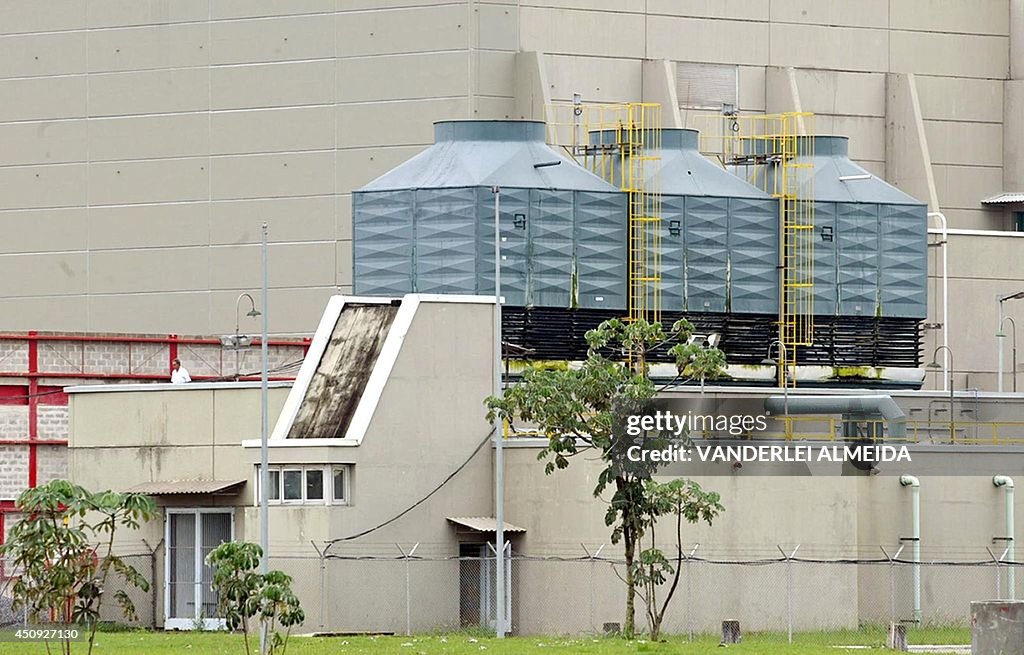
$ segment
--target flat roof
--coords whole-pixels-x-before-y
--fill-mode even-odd
[[[146,383],[120,384],[114,383],[70,386],[64,388],[64,393],[92,393],[158,391],[174,391],[260,388],[262,384],[258,381],[224,381],[220,382],[200,381],[201,382],[178,383]],[[279,381],[268,381],[269,388],[286,388],[293,386],[293,381]]]

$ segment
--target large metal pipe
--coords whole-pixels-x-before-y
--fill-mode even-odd
[[[808,414],[866,414],[879,416],[887,421],[890,437],[906,438],[906,415],[889,395],[864,395],[862,396],[790,396],[786,398],[778,396],[771,396],[765,399],[765,409],[772,414],[779,414],[789,409],[786,413],[795,415]]]
[[[1015,599],[1015,549],[1014,545],[1015,539],[1014,512],[1014,480],[1006,475],[995,475],[992,480],[994,486],[1005,488],[1005,520],[1007,545],[1006,558],[1009,563],[1007,570],[1008,599]]]
[[[911,488],[911,496],[912,508],[911,512],[912,528],[911,540],[912,544],[913,569],[912,573],[913,601],[913,619],[916,624],[920,624],[922,619],[921,600],[921,552],[920,548],[921,538],[920,507],[920,482],[915,476],[907,475],[902,475],[899,481],[902,486]]]

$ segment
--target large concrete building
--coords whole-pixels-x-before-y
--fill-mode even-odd
[[[458,2],[415,0],[205,0],[132,2],[59,0],[0,3],[0,216],[0,315],[5,329],[213,334],[231,331],[235,295],[260,285],[260,223],[270,224],[271,332],[309,335],[328,296],[352,287],[351,192],[431,144],[433,121],[456,118],[544,118],[545,105],[581,95],[585,102],[661,102],[665,126],[701,126],[698,116],[731,103],[744,114],[801,110],[816,113],[816,131],[848,135],[853,159],[948,217],[949,317],[942,316],[939,248],[931,248],[928,324],[925,362],[946,328],[954,356],[956,388],[995,389],[997,298],[1024,289],[1018,242],[1019,196],[996,196],[1024,191],[1024,7],[1019,0],[874,0],[858,3],[809,1],[469,0]]]
[[[411,633],[487,626],[494,533],[494,446],[483,405],[494,385],[493,298],[410,295],[392,301],[338,296],[330,301],[294,385],[279,383],[268,391],[273,430],[268,443],[270,480],[269,539],[272,566],[290,573],[308,617],[303,630]],[[915,618],[931,626],[965,625],[970,599],[1015,593],[1000,582],[1005,568],[986,560],[986,549],[1004,548],[1007,528],[1023,509],[992,481],[994,475],[1024,476],[1018,435],[1022,406],[991,395],[975,398],[967,416],[958,414],[955,444],[948,424],[932,420],[932,406],[948,402],[944,393],[906,391],[892,394],[905,417],[914,460],[883,463],[877,476],[839,464],[794,465],[765,478],[757,463],[704,468],[699,483],[720,493],[726,510],[712,526],[684,526],[686,550],[699,543],[701,561],[686,566],[687,600],[677,602],[665,621],[668,632],[715,632],[723,618],[739,619],[746,630],[786,630],[786,570],[775,548],[802,546],[790,603],[795,630],[847,629]],[[94,385],[69,388],[71,419],[69,478],[92,489],[107,486],[152,494],[160,507],[157,519],[122,535],[118,548],[153,578],[154,595],[136,594],[143,623],[186,630],[217,615],[202,557],[222,539],[258,540],[259,389],[246,382],[181,385]],[[538,456],[548,440],[526,435],[505,440],[505,520],[513,557],[509,585],[512,631],[521,634],[596,634],[604,622],[621,621],[625,587],[611,565],[622,560],[622,544],[610,545],[606,498],[594,498],[593,487],[605,463],[592,451],[582,450],[567,469],[546,475]],[[836,415],[820,415],[796,424],[794,439],[818,447],[838,444]],[[778,396],[778,390],[711,388],[667,391],[676,401]],[[658,544],[674,553],[674,519],[659,525]],[[905,488],[901,474],[921,476],[918,490]],[[752,438],[777,438],[781,429],[774,418],[769,430]],[[898,572],[890,568],[881,553],[900,558]],[[913,582],[915,561],[930,563]]]

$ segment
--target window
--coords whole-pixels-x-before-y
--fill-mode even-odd
[[[306,485],[306,500],[323,500],[324,496],[324,477],[323,470],[319,469],[308,469],[305,471]]]
[[[279,465],[268,468],[268,501],[272,504],[347,504],[349,495],[348,482],[350,466],[314,465],[310,466],[292,465]],[[256,489],[255,504],[259,505],[259,486],[260,482],[259,467],[256,466]]]
[[[332,498],[335,503],[347,503],[346,474],[346,467],[335,467],[333,470],[333,483],[332,481],[333,494]]]
[[[288,501],[303,500],[302,490],[303,491],[302,479],[303,471],[300,469],[294,469],[283,471],[283,492],[283,500]]]
[[[280,500],[280,471],[272,469],[268,471],[269,482],[268,485],[269,491],[268,499],[271,501],[275,501]]]

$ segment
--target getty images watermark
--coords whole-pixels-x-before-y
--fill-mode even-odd
[[[904,466],[913,462],[911,449],[904,443],[886,443],[879,419],[847,417],[836,421],[822,416],[817,427],[808,419],[799,426],[802,431],[786,430],[784,420],[765,411],[765,397],[730,396],[721,398],[678,399],[660,400],[621,406],[615,435],[618,441],[613,454],[623,467],[655,472],[659,474],[696,475],[734,474],[741,467],[748,473],[763,475],[875,474],[883,464]]]

